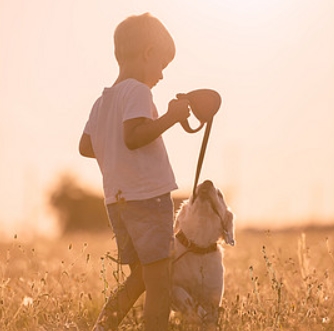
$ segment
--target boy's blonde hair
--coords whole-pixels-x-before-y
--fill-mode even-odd
[[[120,65],[127,61],[135,58],[143,52],[147,46],[151,46],[159,48],[168,63],[172,61],[175,55],[175,45],[171,36],[163,24],[159,20],[148,13],[136,16],[130,16],[119,24],[116,29],[114,35],[114,50],[115,56],[119,64]]]

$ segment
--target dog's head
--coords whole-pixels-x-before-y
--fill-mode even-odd
[[[178,225],[182,230],[188,234],[189,238],[197,241],[201,241],[203,245],[208,242],[222,238],[225,242],[227,244],[234,246],[234,229],[233,220],[234,216],[225,203],[223,195],[219,189],[215,188],[212,182],[207,180],[197,186],[195,192],[186,203],[182,206],[177,219]]]

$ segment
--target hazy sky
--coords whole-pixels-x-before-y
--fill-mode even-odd
[[[0,151],[1,155],[0,176],[0,221],[3,232],[16,231],[22,224],[31,229],[36,224],[47,230],[49,222],[45,207],[47,193],[64,172],[74,173],[80,183],[101,190],[101,177],[95,161],[80,157],[77,151],[78,141],[92,105],[105,86],[110,86],[117,76],[118,68],[113,56],[112,33],[117,24],[129,15],[150,12],[163,22],[174,37],[177,49],[177,56],[164,72],[164,79],[152,92],[161,115],[165,112],[167,103],[177,93],[199,88],[214,88],[223,96],[223,105],[215,118],[200,180],[209,178],[225,192],[240,224],[268,221],[268,226],[281,223],[308,221],[315,218],[326,221],[334,219],[334,0],[175,0],[164,1],[96,0],[0,0]],[[180,189],[189,190],[192,186],[203,132],[191,135],[184,132],[177,124],[164,137]]]

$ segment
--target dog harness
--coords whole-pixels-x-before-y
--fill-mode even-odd
[[[213,252],[217,250],[217,243],[214,243],[206,247],[201,247],[197,245],[188,239],[182,231],[181,229],[176,235],[176,237],[182,245],[189,249],[187,250],[196,254],[205,254]]]

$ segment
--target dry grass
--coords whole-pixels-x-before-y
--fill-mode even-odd
[[[283,232],[241,231],[237,232],[237,246],[233,248],[228,247],[225,252],[225,293],[221,309],[219,329],[226,331],[294,330],[301,331],[334,330],[334,230],[313,230],[304,232],[298,231]],[[23,238],[13,238],[11,244],[0,244],[0,275],[1,279],[0,300],[0,331],[79,330],[83,331],[90,330],[98,314],[104,299],[112,287],[121,282],[127,270],[122,270],[111,258],[116,255],[113,243],[110,236],[90,236],[84,234],[54,242],[38,241],[34,243],[24,243]],[[122,328],[130,330],[140,329],[140,324],[132,314],[127,320],[128,327]],[[171,321],[170,330],[186,330],[187,326]]]

